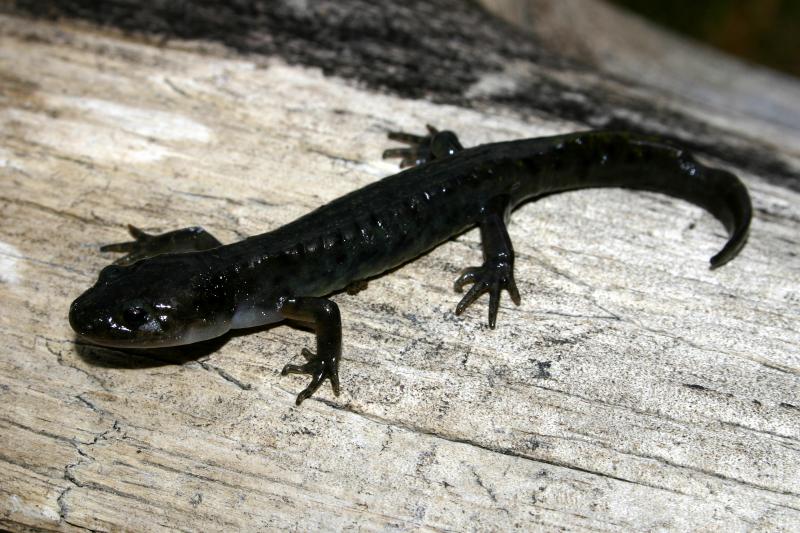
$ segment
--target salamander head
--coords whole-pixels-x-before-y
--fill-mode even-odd
[[[72,303],[69,314],[70,325],[82,338],[95,344],[112,347],[144,348],[176,346],[214,338],[228,331],[230,318],[224,311],[224,283],[208,283],[208,279],[186,262],[190,259],[164,255],[152,258],[124,267],[112,265],[101,270],[97,283]]]

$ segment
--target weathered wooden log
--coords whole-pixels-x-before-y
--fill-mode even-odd
[[[513,28],[470,3],[278,2],[69,2],[18,2],[0,14],[0,401],[0,527],[12,530],[204,530],[259,529],[590,530],[792,530],[800,521],[800,261],[798,255],[800,145],[797,82],[716,56],[602,6],[588,15],[572,2],[534,2],[541,17],[527,22],[516,5],[498,7],[528,30]],[[280,368],[314,340],[310,333],[279,325],[190,350],[136,354],[78,344],[66,320],[69,304],[111,259],[97,247],[124,239],[128,222],[157,232],[201,223],[227,243],[275,227],[397,169],[380,158],[389,130],[421,131],[426,123],[454,129],[470,144],[601,127],[621,128],[664,136],[742,177],[751,191],[756,211],[749,245],[730,265],[709,272],[706,261],[724,241],[721,225],[698,208],[660,195],[612,190],[584,191],[545,198],[515,211],[511,225],[522,306],[503,301],[496,331],[489,330],[480,304],[456,318],[452,281],[459,270],[480,260],[479,236],[475,230],[376,280],[358,295],[336,294],[344,325],[343,393],[335,398],[327,385],[298,409],[293,401],[306,379],[279,376]],[[609,26],[636,45],[605,37]],[[675,67],[679,57],[692,57],[691,69]],[[662,49],[669,56],[665,67],[655,67]]]

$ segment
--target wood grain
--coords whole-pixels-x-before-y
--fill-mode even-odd
[[[76,344],[66,319],[69,304],[110,260],[96,248],[123,239],[127,222],[156,232],[200,223],[226,242],[273,228],[343,194],[396,171],[380,158],[389,129],[420,131],[426,122],[457,130],[467,144],[572,131],[582,126],[569,121],[520,119],[507,109],[458,107],[382,94],[312,69],[261,56],[242,56],[208,43],[171,42],[168,46],[75,23],[47,23],[5,15],[0,16],[0,401],[0,526],[14,530],[432,530],[796,530],[800,517],[800,262],[798,255],[799,193],[717,159],[709,162],[736,170],[751,189],[756,211],[751,240],[741,256],[724,268],[709,272],[706,261],[725,241],[720,224],[697,208],[659,195],[618,191],[584,191],[546,198],[516,211],[510,230],[518,254],[516,275],[524,303],[518,308],[503,300],[496,331],[487,329],[485,301],[455,318],[452,284],[458,270],[481,260],[478,233],[471,231],[371,284],[356,296],[336,295],[344,325],[343,393],[336,399],[327,385],[299,409],[292,403],[305,378],[279,376],[280,368],[314,340],[309,333],[282,326],[237,336],[168,365],[168,356],[126,353]],[[797,169],[796,139],[789,139],[773,153]],[[707,121],[722,120],[709,108]]]

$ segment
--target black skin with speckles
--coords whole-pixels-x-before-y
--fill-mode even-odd
[[[485,292],[489,294],[488,326],[495,328],[501,291],[506,290],[515,304],[521,303],[513,275],[514,251],[505,226],[511,211],[525,200],[556,192],[594,187],[617,187],[653,191],[681,198],[707,209],[724,224],[731,237],[721,251],[710,259],[712,269],[732,259],[746,243],[752,210],[749,194],[739,179],[727,171],[702,165],[686,152],[656,139],[618,132],[594,131],[483,145],[465,150],[454,133],[429,127],[424,137],[392,131],[389,137],[408,146],[386,150],[383,157],[399,157],[405,170],[344,196],[276,230],[225,246],[200,228],[189,228],[154,236],[131,227],[135,241],[105,246],[103,250],[127,253],[102,271],[96,284],[72,303],[69,322],[77,333],[90,342],[111,347],[148,347],[181,345],[214,338],[233,328],[247,327],[290,319],[308,324],[317,332],[317,352],[304,349],[305,365],[287,364],[282,373],[310,373],[312,382],[297,397],[298,405],[329,379],[335,393],[339,392],[338,368],[341,356],[341,324],[338,306],[324,296],[343,289],[353,291],[363,288],[363,281],[402,264],[476,225],[480,227],[484,264],[465,269],[455,283],[456,291],[472,284],[455,309],[459,315]]]

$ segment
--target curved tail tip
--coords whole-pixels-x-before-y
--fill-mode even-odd
[[[710,264],[709,269],[714,270],[722,266],[732,259],[732,256],[728,257],[723,257],[724,250],[719,253],[713,256],[709,261]]]
[[[729,240],[723,248],[715,255],[710,260],[710,269],[713,270],[722,266],[734,258],[744,246],[746,242],[748,234],[748,227],[743,227],[733,236]]]

